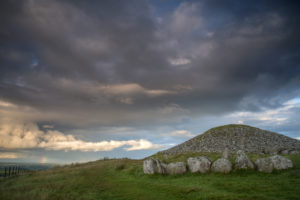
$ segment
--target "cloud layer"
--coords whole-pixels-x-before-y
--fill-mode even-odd
[[[63,150],[67,151],[69,150],[76,151],[76,150],[85,152],[90,151],[109,151],[125,146],[129,146],[124,149],[127,151],[139,150],[152,149],[156,149],[163,147],[160,145],[154,144],[144,139],[137,140],[117,141],[114,140],[97,142],[87,142],[76,138],[72,135],[68,134],[64,134],[58,131],[52,130],[43,131],[39,129],[37,125],[32,123],[23,123],[25,124],[9,121],[0,124],[0,148],[9,149],[26,149],[43,148],[49,150]],[[7,153],[2,155],[3,158],[17,158],[17,154]]]
[[[108,0],[99,1],[89,0],[85,1],[73,0],[54,1],[38,0],[9,0],[0,2],[0,121],[3,138],[0,142],[2,148],[36,148],[90,151],[123,148],[130,150],[159,147],[149,141],[158,140],[159,131],[151,133],[154,127],[173,127],[166,130],[175,138],[191,137],[196,130],[191,130],[184,124],[190,124],[193,128],[196,119],[204,119],[218,117],[219,121],[223,121],[222,117],[227,116],[234,121],[256,123],[255,119],[259,119],[267,124],[292,125],[294,133],[298,126],[285,115],[297,116],[297,107],[291,107],[285,103],[300,96],[300,48],[299,27],[300,15],[298,11],[299,6],[296,1],[254,1],[242,3],[235,0],[221,2],[213,0],[191,1],[151,1],[136,0],[112,2]],[[102,139],[98,142],[88,142],[77,138],[84,138],[85,132],[80,135],[65,134],[76,130],[99,129],[103,127],[130,127],[140,131],[149,130],[148,134],[133,139],[125,136],[120,139]],[[22,125],[27,124],[28,131],[22,136]]]

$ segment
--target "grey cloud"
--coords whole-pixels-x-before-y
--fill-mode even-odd
[[[299,84],[299,29],[296,23],[300,16],[295,12],[292,4],[276,2],[271,6],[269,1],[258,1],[244,6],[235,1],[218,4],[214,1],[197,1],[182,2],[171,12],[161,16],[161,20],[157,20],[156,9],[149,1],[121,1],[117,3],[110,1],[23,1],[21,5],[14,1],[6,1],[1,8],[1,38],[0,55],[1,60],[0,99],[17,105],[30,107],[34,112],[23,116],[31,115],[30,119],[37,121],[51,121],[72,126],[104,125],[147,125],[177,122],[187,117],[209,114],[217,114],[235,111],[239,109],[257,111],[263,107],[277,107],[287,100],[300,94],[296,89]],[[136,90],[129,95],[113,88],[117,85],[131,85]],[[99,89],[105,85],[109,87]],[[116,92],[108,92],[109,89]]]

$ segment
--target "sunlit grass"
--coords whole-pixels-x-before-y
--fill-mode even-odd
[[[62,199],[66,200],[79,199],[160,199],[221,199],[299,199],[300,195],[300,155],[290,155],[289,158],[293,160],[295,166],[293,169],[267,174],[254,171],[237,171],[227,174],[218,174],[214,173],[200,174],[196,174],[188,173],[184,175],[176,175],[172,176],[162,175],[144,175],[142,169],[142,161],[138,160],[120,159],[104,160],[83,164],[79,164],[59,167],[49,170],[25,174],[20,176],[2,179],[0,181],[0,199],[10,200],[11,199],[29,200],[50,199],[57,200]],[[192,154],[186,155],[178,155],[170,158],[167,162],[185,159]],[[221,156],[219,154],[204,154],[214,160]]]

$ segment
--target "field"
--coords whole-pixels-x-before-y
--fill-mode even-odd
[[[161,200],[166,199],[170,200],[183,199],[251,199],[255,200],[260,199],[300,199],[300,155],[291,155],[286,156],[294,161],[294,168],[279,172],[274,172],[270,174],[261,173],[254,171],[235,171],[229,174],[218,174],[214,173],[202,174],[194,174],[188,173],[184,175],[169,176],[165,175],[144,175],[142,171],[142,160],[118,159],[108,159],[82,164],[74,164],[42,171],[27,173],[16,177],[0,178],[0,199],[7,200],[28,200],[51,199],[56,200],[91,199],[116,199],[120,200],[149,199]],[[184,160],[192,154],[183,154],[165,159],[165,162]],[[213,160],[221,156],[218,154],[208,154]],[[250,155],[251,159],[256,159],[257,155]],[[163,157],[157,153],[156,157]]]

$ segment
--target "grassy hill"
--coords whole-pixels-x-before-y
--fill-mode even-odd
[[[184,175],[171,176],[155,175],[144,175],[142,169],[142,160],[117,159],[107,160],[103,160],[82,164],[71,165],[25,174],[15,177],[4,178],[0,179],[0,199],[7,200],[28,200],[51,199],[55,200],[96,199],[125,200],[144,199],[167,200],[186,199],[269,199],[300,199],[300,155],[289,155],[288,158],[292,159],[295,165],[293,169],[267,174],[261,173],[254,171],[237,171],[227,174],[218,174],[214,173],[202,174],[194,174],[188,173]],[[169,159],[164,158],[166,162],[184,160],[190,156],[202,155],[204,153],[182,154],[167,158]],[[214,160],[222,155],[215,153],[213,154],[205,154]],[[258,155],[250,155],[251,159],[256,159]],[[153,157],[163,157],[159,153]]]

